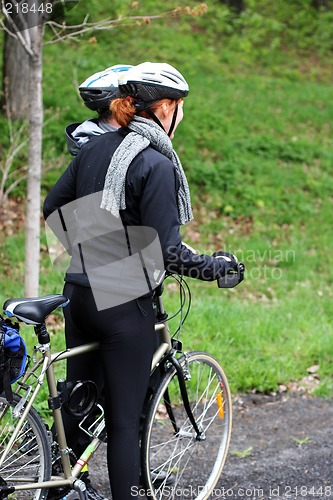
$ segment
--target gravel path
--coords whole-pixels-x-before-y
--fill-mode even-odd
[[[252,500],[297,500],[333,499],[333,401],[302,396],[268,396],[253,394],[236,398],[233,407],[233,429],[230,450],[222,476],[211,498],[218,498]],[[106,467],[105,448],[103,444],[91,464],[90,468],[93,484],[111,500]]]

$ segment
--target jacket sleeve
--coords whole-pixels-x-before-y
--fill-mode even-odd
[[[71,254],[73,235],[76,230],[76,222],[73,203],[76,198],[76,178],[77,160],[74,159],[47,195],[44,201],[43,208],[43,216],[49,227],[69,253]]]
[[[178,213],[177,198],[177,192],[179,184],[178,175],[172,163],[167,159],[159,163],[151,168],[142,193],[140,204],[140,209],[141,221],[143,225],[153,227],[158,233],[161,245],[166,272],[175,273],[199,279],[209,281],[215,280],[224,275],[224,261],[205,254],[197,255],[182,243]]]
[[[68,203],[76,199],[76,181],[77,159],[75,158],[69,165],[68,167],[48,193],[44,201],[43,208],[43,215],[45,220],[55,211],[62,207]]]

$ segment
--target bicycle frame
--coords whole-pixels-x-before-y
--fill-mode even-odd
[[[0,499],[16,491],[31,490],[47,490],[51,488],[62,487],[74,490],[79,494],[80,500],[86,500],[86,485],[79,478],[80,473],[102,441],[100,437],[105,425],[102,412],[99,416],[95,427],[96,420],[88,429],[83,428],[85,417],[83,411],[80,426],[93,439],[72,468],[70,459],[71,451],[67,444],[61,408],[64,402],[61,398],[63,394],[62,389],[57,387],[54,366],[58,362],[99,349],[99,342],[93,342],[55,353],[51,353],[50,337],[45,324],[45,317],[57,307],[66,305],[68,301],[63,295],[45,296],[46,301],[40,309],[32,309],[39,321],[33,320],[22,309],[15,312],[14,308],[33,300],[40,301],[40,299],[10,299],[4,303],[5,313],[19,320],[34,324],[39,343],[34,350],[40,353],[39,358],[16,385],[20,398],[13,409],[13,415],[18,421],[0,459],[0,468],[10,454],[15,441],[30,415],[37,397],[46,377],[49,396],[49,407],[52,411],[55,431],[57,435],[57,453],[56,460],[61,459],[63,477],[55,474],[49,481],[37,482],[21,477],[16,479],[15,486],[9,486],[4,480],[0,486]],[[159,402],[163,400],[173,429],[173,435],[177,436],[181,429],[176,420],[170,400],[168,385],[173,376],[178,382],[185,415],[196,434],[189,432],[188,423],[185,437],[194,437],[196,441],[206,441],[205,431],[200,420],[202,414],[195,418],[190,405],[185,380],[191,380],[190,363],[196,360],[213,371],[213,376],[218,377],[220,388],[227,387],[227,406],[230,412],[227,422],[226,430],[223,434],[211,475],[207,478],[209,487],[213,488],[222,469],[230,440],[231,422],[230,393],[223,369],[213,357],[203,352],[183,353],[182,344],[178,339],[171,337],[168,324],[168,317],[164,309],[162,298],[162,284],[155,291],[156,319],[155,330],[160,336],[159,346],[153,355],[151,373],[158,367],[162,366],[164,373],[161,384],[151,398],[151,405],[148,409],[147,432],[142,434],[144,464],[143,471],[145,480],[149,485],[153,485],[149,467],[150,461],[151,418],[155,418]],[[244,265],[239,263],[237,272],[218,280],[218,287],[234,287],[244,279]],[[48,436],[42,428],[42,443],[48,454],[51,443],[44,443]],[[221,411],[223,403],[221,393],[217,403],[217,413]],[[39,426],[43,425],[43,419],[36,415],[35,419]],[[180,322],[179,331],[188,313],[189,308]],[[184,303],[181,298],[181,306],[177,314],[182,310]],[[5,406],[1,418],[6,412],[9,405]],[[49,456],[45,456],[46,461],[49,468]],[[175,356],[178,352],[182,357]],[[178,465],[178,452],[176,456]],[[215,468],[217,462],[219,469]]]
[[[61,406],[55,378],[54,365],[59,362],[78,355],[90,352],[99,348],[99,342],[93,342],[51,354],[49,336],[45,324],[35,326],[35,331],[39,339],[39,344],[34,348],[42,355],[26,373],[18,385],[17,393],[25,392],[14,411],[20,418],[0,460],[1,467],[18,434],[28,413],[33,406],[46,377],[50,400],[52,404],[53,419],[59,447],[64,477],[44,482],[19,484],[14,487],[8,487],[7,493],[21,490],[48,489],[54,487],[68,487],[82,493],[84,487],[78,478],[81,471],[101,443],[99,437],[94,437],[74,466],[71,466],[69,452],[61,411]],[[161,296],[156,297],[159,317],[164,319],[155,325],[155,331],[160,334],[161,342],[153,355],[151,373],[160,364],[163,358],[173,352],[172,341]],[[34,390],[31,384],[26,384],[33,377],[38,380]],[[5,490],[1,487],[0,499]]]

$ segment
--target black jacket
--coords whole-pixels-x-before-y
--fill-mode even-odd
[[[178,175],[172,162],[152,147],[148,147],[135,158],[128,169],[126,179],[126,209],[120,212],[121,220],[124,226],[147,226],[156,230],[159,237],[166,271],[204,280],[211,281],[216,279],[223,275],[224,261],[207,255],[197,255],[183,245],[180,230],[177,203],[177,191],[179,187]],[[52,213],[70,202],[94,193],[102,192],[106,174],[112,155],[129,130],[123,128],[115,132],[106,133],[87,143],[73,160],[46,197],[43,209],[45,220],[49,217]],[[87,276],[80,266],[78,251],[73,256],[75,273],[68,271],[65,279],[70,282],[89,287]],[[94,225],[93,218],[88,224]]]

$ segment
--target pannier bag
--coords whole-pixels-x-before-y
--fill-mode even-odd
[[[19,332],[19,327],[18,323],[13,324],[9,319],[3,319],[0,315],[0,393],[4,393],[7,400],[11,402],[13,401],[13,397],[11,385],[19,379],[25,372],[27,365],[27,352],[25,343]]]

